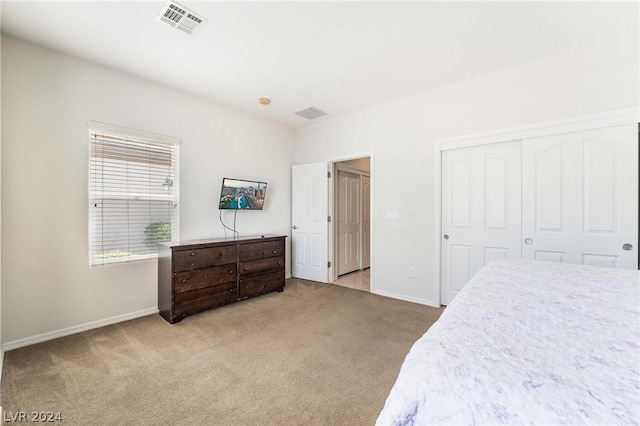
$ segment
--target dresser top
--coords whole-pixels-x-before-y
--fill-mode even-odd
[[[211,238],[191,240],[184,240],[160,242],[157,244],[171,248],[176,247],[203,245],[214,244],[227,243],[231,244],[235,243],[254,242],[277,239],[286,238],[286,235],[269,234],[259,235],[239,237],[227,237]]]

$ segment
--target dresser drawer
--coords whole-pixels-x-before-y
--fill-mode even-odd
[[[259,259],[263,258],[263,249],[264,247],[262,241],[257,243],[247,244],[242,244],[238,246],[238,257],[241,262],[250,260]]]
[[[240,267],[239,272],[241,276],[243,275],[269,271],[281,269],[284,269],[284,257],[273,257],[271,258],[267,258],[255,260],[240,262]]]
[[[224,283],[236,281],[237,274],[236,263],[232,264],[210,268],[176,273],[174,277],[174,292],[179,293],[191,291],[196,289],[214,286]]]
[[[285,278],[284,270],[283,270],[249,278],[240,279],[240,292],[239,297],[244,298],[251,297],[260,294],[284,288]]]
[[[269,257],[277,257],[283,255],[284,251],[284,241],[268,241],[266,242],[260,242],[249,244],[242,244],[238,246],[239,254],[239,261],[245,261],[259,259]]]
[[[263,257],[267,258],[268,257],[276,257],[283,256],[285,248],[284,245],[284,241],[272,241],[268,242],[263,242]]]
[[[175,295],[174,308],[175,315],[178,316],[201,311],[213,307],[233,302],[238,299],[236,283],[234,282],[212,287],[196,290]]]
[[[209,267],[234,263],[236,262],[236,247],[232,245],[226,246],[194,249],[190,250],[183,250],[175,251],[174,256],[174,269],[176,272],[181,271],[186,271]]]

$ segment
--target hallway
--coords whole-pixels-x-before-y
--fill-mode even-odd
[[[370,292],[370,268],[365,268],[367,269],[357,271],[339,276],[337,280],[333,284],[354,289]]]

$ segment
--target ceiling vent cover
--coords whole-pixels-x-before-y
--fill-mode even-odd
[[[295,114],[308,119],[311,120],[322,116],[327,115],[327,113],[318,109],[314,107],[310,107],[305,109],[304,109],[295,113]]]
[[[159,21],[171,26],[188,34],[192,34],[202,25],[207,22],[207,19],[201,16],[181,5],[173,1],[168,1],[164,6],[156,18]]]

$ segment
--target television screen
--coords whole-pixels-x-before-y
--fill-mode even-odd
[[[251,181],[238,179],[224,178],[223,180],[219,204],[219,209],[242,210],[263,210],[264,200],[266,191],[267,183],[263,182]]]

